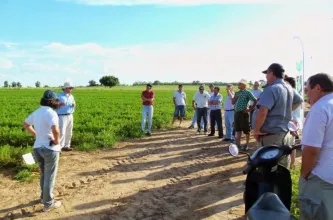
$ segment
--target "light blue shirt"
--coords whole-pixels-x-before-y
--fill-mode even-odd
[[[63,92],[58,94],[58,98],[60,102],[61,103],[65,103],[65,106],[62,106],[57,109],[57,114],[59,115],[66,114],[70,114],[74,113],[75,107],[72,107],[73,104],[75,104],[75,100],[73,95],[71,94],[67,95]]]
[[[216,95],[214,94],[211,96],[209,101],[218,101],[218,104],[213,105],[209,105],[210,110],[218,110],[222,108],[222,100],[223,98],[221,94],[219,93]]]

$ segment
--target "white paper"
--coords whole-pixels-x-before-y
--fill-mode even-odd
[[[32,154],[30,153],[25,154],[23,156],[24,162],[28,165],[36,164],[35,163],[35,161]]]

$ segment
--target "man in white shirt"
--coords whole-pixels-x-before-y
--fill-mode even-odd
[[[203,86],[200,86],[199,88],[199,92],[194,95],[192,103],[192,107],[196,110],[197,116],[197,124],[198,128],[197,133],[200,134],[201,130],[200,122],[202,117],[204,121],[204,134],[207,135],[207,116],[208,102],[210,98],[210,95],[205,91]],[[195,105],[196,103],[196,107]]]
[[[255,81],[253,85],[253,89],[250,90],[250,91],[254,96],[257,100],[258,102],[259,100],[259,99],[263,91],[260,89],[259,88],[259,82],[257,81]],[[250,113],[250,123],[252,128],[255,128],[252,126],[253,122],[253,114],[255,109],[255,107]],[[250,108],[254,104],[253,101],[250,101],[249,104]]]
[[[233,86],[230,84],[226,85],[227,95],[224,105],[224,111],[226,132],[226,138],[222,140],[225,141],[232,141],[234,140],[232,136],[233,131],[234,115],[234,106],[232,103],[232,98],[233,98],[235,94],[233,90]]]
[[[178,88],[179,89],[175,91],[173,95],[173,101],[175,108],[174,115],[172,123],[173,125],[176,119],[177,119],[180,121],[179,126],[180,128],[183,118],[184,120],[186,109],[186,95],[184,91],[183,93],[183,85],[179,85]]]
[[[223,138],[222,119],[222,112],[221,114],[222,102],[223,98],[221,94],[220,93],[220,88],[215,86],[213,95],[211,95],[209,102],[208,102],[210,110],[210,118],[211,122],[210,123],[211,127],[211,131],[209,135],[207,136],[214,136],[215,134],[215,124],[217,124],[218,128],[218,138]]]
[[[210,118],[210,114],[211,110],[210,106],[208,106],[207,113],[207,125],[209,128],[211,120]],[[210,92],[207,93],[211,96],[215,95],[214,94],[214,88],[215,88],[214,84],[210,84],[209,87]],[[214,127],[217,128],[217,126]]]
[[[300,219],[307,219],[326,220],[333,219],[333,76],[326,74],[320,73],[310,77],[307,82],[306,89],[305,89],[311,108],[306,118],[302,134],[302,160],[301,175],[299,181],[299,191]]]

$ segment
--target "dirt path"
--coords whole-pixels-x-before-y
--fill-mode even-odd
[[[48,213],[41,213],[42,205],[38,204],[39,192],[40,194],[38,179],[33,183],[17,183],[4,175],[0,176],[0,217],[7,219],[18,219],[22,218],[35,219],[75,219],[79,220],[90,219],[114,220],[121,219],[159,220],[184,219],[225,219],[243,219],[244,208],[242,202],[243,183],[245,176],[241,173],[246,161],[245,157],[232,158],[227,151],[228,143],[224,143],[216,137],[208,137],[201,135],[195,135],[195,131],[184,128],[179,128],[172,130],[164,130],[155,132],[153,136],[118,144],[115,148],[88,153],[82,152],[68,152],[62,153],[55,191],[55,197],[63,202],[63,207]]]

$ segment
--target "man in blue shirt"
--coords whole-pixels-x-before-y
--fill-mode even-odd
[[[259,142],[259,146],[279,145],[290,144],[290,136],[288,128],[288,123],[292,118],[292,110],[295,110],[303,101],[299,94],[296,94],[290,85],[286,84],[283,79],[285,70],[279,63],[273,63],[262,73],[266,74],[267,85],[260,97],[258,105],[260,106],[256,114],[255,123],[255,127],[253,132],[255,139]],[[290,166],[290,156],[281,160],[280,164],[288,169]]]
[[[221,94],[219,93],[220,89],[219,87],[215,87],[214,89],[214,93],[212,94],[208,103],[209,104],[210,112],[210,119],[211,131],[209,135],[207,136],[214,136],[215,134],[215,123],[217,123],[218,131],[219,135],[218,138],[223,138],[222,118],[221,107],[222,109],[222,100],[223,98]]]
[[[71,146],[71,142],[73,126],[73,115],[76,105],[74,97],[71,93],[74,87],[69,82],[65,82],[63,88],[63,92],[58,94],[58,98],[60,102],[60,106],[57,110],[57,113],[59,117],[60,139],[60,145],[63,151],[70,151],[72,150]]]

